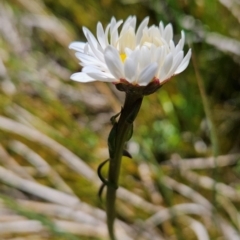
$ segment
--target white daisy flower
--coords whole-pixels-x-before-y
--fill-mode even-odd
[[[153,82],[160,86],[168,80],[174,75],[178,74],[185,70],[189,63],[191,55],[191,48],[184,58],[183,50],[185,39],[184,32],[182,31],[180,40],[176,45],[173,41],[173,29],[170,23],[165,28],[162,22],[157,26],[148,27],[149,17],[145,18],[136,30],[136,16],[130,16],[123,24],[123,20],[118,21],[113,17],[105,30],[99,21],[97,25],[97,37],[94,36],[87,28],[83,27],[83,31],[87,39],[87,43],[79,42],[74,42],[70,44],[69,48],[77,51],[76,56],[80,61],[82,67],[82,72],[74,73],[71,77],[72,80],[83,82],[99,81],[110,82],[117,84],[125,84],[134,87],[138,86],[143,87],[148,85]],[[121,31],[119,29],[122,24]]]

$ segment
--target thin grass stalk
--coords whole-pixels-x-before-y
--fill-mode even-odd
[[[218,206],[217,197],[217,193],[216,184],[218,179],[219,179],[217,160],[216,160],[219,154],[219,144],[218,140],[217,131],[213,118],[213,116],[210,104],[205,90],[204,83],[204,82],[199,71],[196,58],[194,53],[193,51],[192,57],[192,61],[196,76],[196,78],[201,97],[205,114],[206,114],[207,122],[210,133],[210,138],[212,145],[212,151],[214,159],[214,164],[215,166],[212,171],[212,175],[215,180],[216,180],[212,190],[213,190],[213,196],[212,194],[213,201],[213,205],[215,206],[214,210],[217,210]],[[216,224],[217,226],[217,220],[216,222],[215,220]]]

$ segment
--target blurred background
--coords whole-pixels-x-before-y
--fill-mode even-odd
[[[0,239],[17,240],[59,239],[108,240],[105,222],[104,203],[100,201],[97,195],[100,184],[96,171],[99,164],[108,158],[107,139],[111,126],[110,117],[120,111],[124,96],[113,85],[99,82],[84,84],[70,81],[70,75],[81,70],[73,52],[67,48],[72,41],[86,41],[82,32],[82,26],[87,26],[95,35],[97,22],[101,21],[105,27],[113,15],[118,19],[125,19],[130,15],[137,15],[138,22],[150,15],[150,24],[158,25],[159,21],[173,24],[176,41],[180,38],[181,30],[184,29],[186,36],[185,52],[192,47],[194,60],[184,72],[175,77],[156,93],[144,98],[143,105],[136,121],[134,134],[127,146],[134,159],[123,158],[117,204],[118,220],[116,224],[118,239],[125,240],[131,239],[202,240],[214,239],[219,240],[236,240],[240,238],[240,118],[240,0],[234,0],[98,0],[65,0],[0,0]],[[103,174],[107,174],[107,165],[103,170]]]

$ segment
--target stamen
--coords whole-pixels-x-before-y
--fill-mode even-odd
[[[120,57],[123,63],[125,62],[126,58],[127,57],[125,53],[121,54],[120,53]]]

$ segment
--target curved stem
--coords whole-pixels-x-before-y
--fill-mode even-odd
[[[121,162],[124,146],[125,142],[126,142],[129,135],[129,131],[131,131],[132,124],[140,108],[142,101],[142,96],[134,94],[126,94],[125,102],[123,107],[121,113],[117,126],[116,138],[114,139],[115,143],[114,153],[113,157],[110,161],[108,175],[108,180],[109,184],[107,186],[106,204],[107,222],[108,229],[109,235],[111,240],[116,240],[114,232],[114,222],[116,215],[115,204],[117,187],[118,185],[118,181],[120,172]]]

